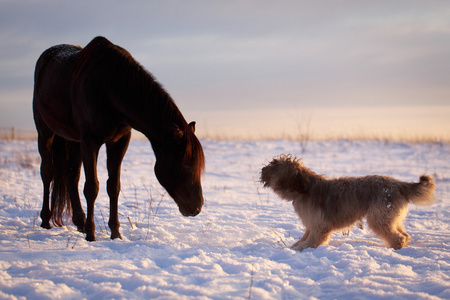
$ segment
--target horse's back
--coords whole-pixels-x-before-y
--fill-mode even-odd
[[[61,44],[49,48],[42,53],[38,60],[36,64],[35,73],[35,81],[39,81],[47,74],[52,71],[61,71],[71,68],[77,56],[82,49],[82,47],[80,46],[65,44]]]
[[[79,46],[63,44],[54,46],[43,52],[36,63],[33,102],[33,108],[35,121],[39,132],[39,127],[45,126],[49,128],[54,132],[70,139],[77,139],[74,128],[70,98],[70,86],[72,78],[72,68],[77,56],[83,48]]]

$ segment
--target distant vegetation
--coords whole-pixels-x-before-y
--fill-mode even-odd
[[[204,133],[198,132],[199,138],[213,140],[283,140],[298,141],[302,144],[302,148],[305,147],[305,143],[309,141],[342,140],[342,139],[353,140],[368,140],[391,141],[418,142],[450,142],[450,130],[448,134],[432,135],[423,135],[419,134],[415,135],[410,132],[403,135],[398,133],[394,134],[389,132],[372,133],[356,132],[358,131],[334,134],[330,132],[329,134],[324,133],[318,134],[312,130],[309,126],[301,127],[299,124],[298,128],[293,128],[292,133],[282,132],[278,134],[256,135],[249,133],[242,132],[238,133],[216,133],[210,132]],[[33,130],[19,130],[11,127],[0,129],[0,140],[30,140],[37,139],[37,132]],[[141,133],[134,131],[132,138],[141,140],[146,138]]]
[[[34,130],[18,130],[13,127],[9,127],[11,128],[1,128],[0,131],[0,140],[27,140],[36,139],[37,137],[37,132]]]

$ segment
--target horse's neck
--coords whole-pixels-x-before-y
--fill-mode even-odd
[[[154,149],[162,147],[167,137],[168,131],[175,127],[175,126],[182,127],[182,120],[184,120],[176,106],[165,102],[173,100],[167,100],[165,97],[161,98],[155,96],[151,99],[145,99],[138,104],[128,106],[125,113],[127,121],[131,127],[145,135],[151,143]]]
[[[154,146],[161,143],[165,140],[164,135],[167,134],[167,129],[176,126],[182,127],[186,122],[181,113],[169,95],[153,78],[149,73],[134,66],[128,64],[129,68],[124,70],[124,75],[120,77],[122,81],[124,76],[126,82],[120,82],[115,90],[116,109],[120,111],[124,117],[126,123],[136,130],[144,134]]]

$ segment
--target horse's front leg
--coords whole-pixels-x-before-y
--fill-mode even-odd
[[[121,184],[120,183],[120,178],[121,164],[129,143],[131,132],[125,136],[115,143],[111,143],[106,145],[107,153],[107,165],[108,173],[107,190],[110,200],[110,216],[108,224],[111,231],[111,239],[122,238],[119,230],[120,224],[118,217],[118,199],[120,191]]]
[[[84,193],[87,203],[87,217],[86,222],[84,226],[84,231],[86,234],[86,241],[95,241],[94,205],[99,189],[99,184],[98,180],[96,166],[97,168],[98,153],[101,146],[88,141],[82,141],[81,146],[81,151],[82,155],[86,181],[85,180]]]

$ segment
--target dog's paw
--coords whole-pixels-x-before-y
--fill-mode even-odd
[[[301,251],[302,251],[307,248],[304,244],[304,242],[302,241],[297,241],[297,242],[293,244],[290,248],[294,250]]]
[[[409,235],[407,236],[400,236],[399,238],[392,242],[393,243],[389,246],[395,250],[397,250],[401,249],[401,248],[409,245],[411,239],[410,239]]]

